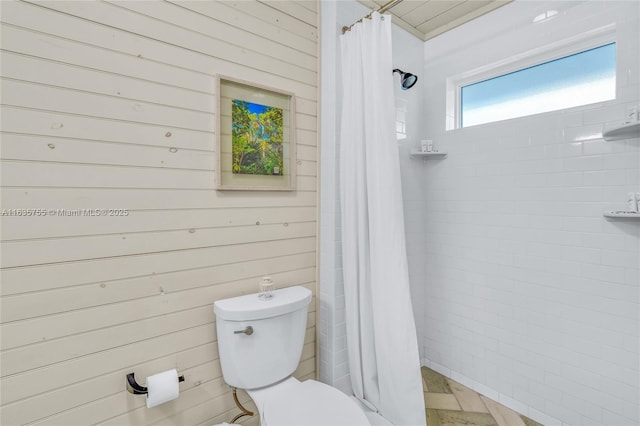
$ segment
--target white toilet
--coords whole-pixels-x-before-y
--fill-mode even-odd
[[[226,383],[233,387],[245,389],[258,407],[262,426],[364,426],[370,424],[361,408],[349,397],[335,388],[313,380],[301,382],[291,376],[298,366],[303,347],[308,307],[312,297],[311,291],[303,287],[297,286],[273,291],[272,299],[260,300],[257,293],[214,302],[220,358],[223,376]]]

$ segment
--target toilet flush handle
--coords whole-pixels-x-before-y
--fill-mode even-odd
[[[247,326],[244,330],[240,330],[234,331],[234,334],[241,334],[252,335],[254,330],[252,326]]]

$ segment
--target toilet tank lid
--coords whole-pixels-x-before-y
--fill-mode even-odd
[[[250,294],[242,296],[218,300],[214,302],[214,311],[217,317],[224,320],[237,321],[242,321],[260,319],[273,317],[296,311],[308,305],[312,298],[312,294],[310,290],[301,286],[294,286],[272,291],[273,297],[268,300],[262,300],[258,298],[259,293]]]

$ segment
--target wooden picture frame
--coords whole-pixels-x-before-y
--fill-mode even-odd
[[[295,97],[293,93],[221,75],[216,75],[216,176],[215,189],[220,190],[290,191],[295,190],[296,165],[295,116]]]

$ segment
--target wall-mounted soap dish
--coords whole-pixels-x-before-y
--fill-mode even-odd
[[[638,212],[620,211],[607,211],[603,213],[604,216],[610,218],[621,218],[640,219],[640,213]]]
[[[411,151],[409,155],[413,158],[424,158],[422,159],[431,158],[443,158],[447,156],[446,152],[433,151],[431,152]]]
[[[609,129],[603,132],[602,138],[606,141],[611,141],[625,139],[640,138],[640,121],[637,122],[627,123]]]

